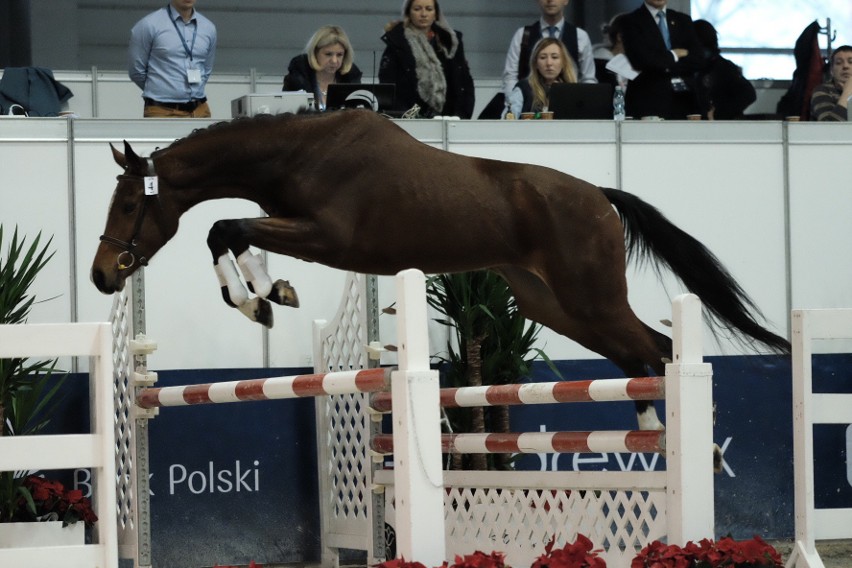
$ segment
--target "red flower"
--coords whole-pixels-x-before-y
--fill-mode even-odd
[[[579,534],[574,544],[566,543],[562,549],[554,549],[555,537],[545,546],[545,553],[533,562],[532,568],[606,568],[606,562],[597,556],[599,550],[593,550],[593,542],[583,535]]]
[[[456,555],[454,564],[448,568],[504,568],[504,554],[499,552],[493,552],[489,555],[477,550],[472,554],[463,557]]]
[[[28,500],[22,496],[18,501],[17,508],[12,518],[13,521],[30,521],[61,520],[64,526],[82,521],[90,528],[98,519],[91,506],[90,500],[84,496],[81,490],[72,490],[66,491],[61,482],[31,475],[23,480],[22,488],[30,493],[34,508],[30,506]]]
[[[716,542],[704,538],[699,543],[689,542],[683,547],[668,545],[655,541],[646,546],[632,561],[631,568],[748,568],[768,566],[773,567],[783,566],[780,555],[774,548],[756,535],[751,541],[736,541],[729,537],[723,538]]]
[[[427,568],[422,563],[416,562],[410,562],[401,557],[402,558],[396,559],[388,560],[378,564],[373,568]]]

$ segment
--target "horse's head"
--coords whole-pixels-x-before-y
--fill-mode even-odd
[[[93,283],[103,293],[110,294],[123,289],[125,279],[148,261],[177,231],[179,214],[172,199],[168,198],[167,186],[157,177],[152,159],[139,157],[125,140],[123,154],[111,146],[114,160],[125,171],[119,176],[109,209],[105,228],[93,262],[91,274]]]

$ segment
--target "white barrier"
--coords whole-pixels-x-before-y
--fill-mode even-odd
[[[529,566],[551,536],[564,543],[582,533],[603,549],[609,566],[628,566],[640,547],[667,535],[669,544],[714,537],[712,450],[711,368],[702,362],[700,301],[693,295],[683,295],[673,302],[674,363],[666,366],[667,472],[443,472],[443,495],[447,558],[477,550],[506,552],[509,565]],[[370,564],[384,558],[387,550],[380,544],[386,528],[379,496],[386,487],[395,489],[396,555],[433,565],[441,563],[409,553],[414,546],[407,540],[419,536],[411,523],[418,519],[410,510],[402,512],[410,486],[401,497],[399,478],[428,492],[440,484],[428,467],[414,480],[396,464],[394,471],[371,468],[364,441],[376,431],[366,408],[369,395],[318,399],[318,425],[321,513],[323,536],[323,565],[335,565],[339,549],[368,550]],[[354,368],[367,362],[363,354],[367,315],[359,302],[366,296],[366,284],[350,277],[336,322],[315,332],[317,372]],[[425,341],[426,325],[416,330],[407,329],[409,343],[417,332]],[[412,304],[398,299],[397,313],[403,316]],[[395,409],[410,399],[393,391]],[[417,412],[439,402],[418,399]],[[425,432],[405,432],[416,443]],[[433,520],[433,528],[423,532],[434,536],[439,524]],[[374,497],[356,502],[352,495]],[[395,434],[400,426],[394,414]],[[400,358],[400,369],[407,363]]]
[[[28,357],[91,356],[89,376],[91,434],[16,436],[0,437],[0,471],[85,468],[92,468],[94,509],[99,519],[92,532],[95,544],[25,548],[0,548],[0,567],[52,568],[58,566],[65,568],[118,568],[115,469],[115,447],[113,441],[113,409],[111,399],[113,372],[111,327],[109,323],[70,324],[0,325],[0,358]]]
[[[813,429],[815,424],[852,424],[852,394],[818,394],[813,392],[812,361],[813,341],[823,339],[852,339],[852,309],[792,310],[793,434],[794,438],[795,524],[795,546],[786,564],[787,568],[824,568],[823,564],[815,545],[815,540],[852,538],[852,508],[816,509],[814,501],[814,472]]]

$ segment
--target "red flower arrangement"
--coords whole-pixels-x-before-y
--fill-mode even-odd
[[[531,568],[606,568],[606,562],[597,555],[600,550],[593,550],[594,546],[591,540],[579,533],[574,544],[566,543],[562,549],[554,549],[555,537],[545,546],[545,553],[535,560]]]
[[[506,568],[504,561],[504,554],[499,552],[494,552],[487,554],[477,551],[472,554],[463,556],[456,556],[454,564],[450,565],[445,561],[440,568]],[[403,558],[399,558],[385,561],[376,565],[372,568],[427,568],[424,564],[414,561],[407,561]]]
[[[579,534],[574,544],[568,543],[562,548],[554,549],[555,537],[545,546],[545,554],[541,555],[533,564],[531,568],[606,568],[606,562],[597,556],[599,551],[593,550],[593,543],[586,537]],[[506,568],[503,553],[497,552],[486,554],[479,550],[470,555],[462,556],[456,556],[453,564],[443,563],[440,568]],[[382,562],[373,568],[426,568],[422,563],[410,561],[401,558]]]
[[[91,506],[90,500],[83,496],[82,490],[66,490],[62,483],[30,474],[22,483],[22,495],[18,501],[18,506],[12,520],[21,522],[48,521],[62,521],[64,527],[82,520],[87,527],[91,527],[98,519]]]
[[[756,535],[753,539],[745,541],[736,541],[729,537],[723,538],[716,542],[709,539],[703,539],[699,543],[689,542],[683,547],[663,544],[659,541],[654,541],[644,548],[632,561],[631,568],[728,568],[779,567],[783,566],[780,555],[774,548]]]
[[[655,541],[645,547],[632,561],[631,568],[738,568],[783,567],[779,552],[756,535],[751,541],[736,541],[729,537],[723,538],[716,542],[705,538],[698,543],[689,542],[683,547]],[[562,548],[554,549],[555,537],[546,545],[544,554],[534,561],[531,568],[606,568],[606,561],[598,556],[599,550],[593,550],[593,543],[583,535],[578,535],[575,544],[568,543]],[[445,563],[439,568],[505,568],[504,555],[498,552],[488,554],[478,551],[471,555],[456,556],[454,564]],[[374,566],[374,568],[428,568],[421,563],[400,558],[386,561]]]

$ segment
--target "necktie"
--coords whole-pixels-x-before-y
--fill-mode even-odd
[[[657,14],[658,22],[658,26],[662,35],[665,44],[667,49],[671,50],[671,44],[669,32],[666,20],[664,11],[660,10]]]
[[[547,27],[548,37],[552,38],[556,38],[557,36],[558,28],[555,26],[551,26]]]

